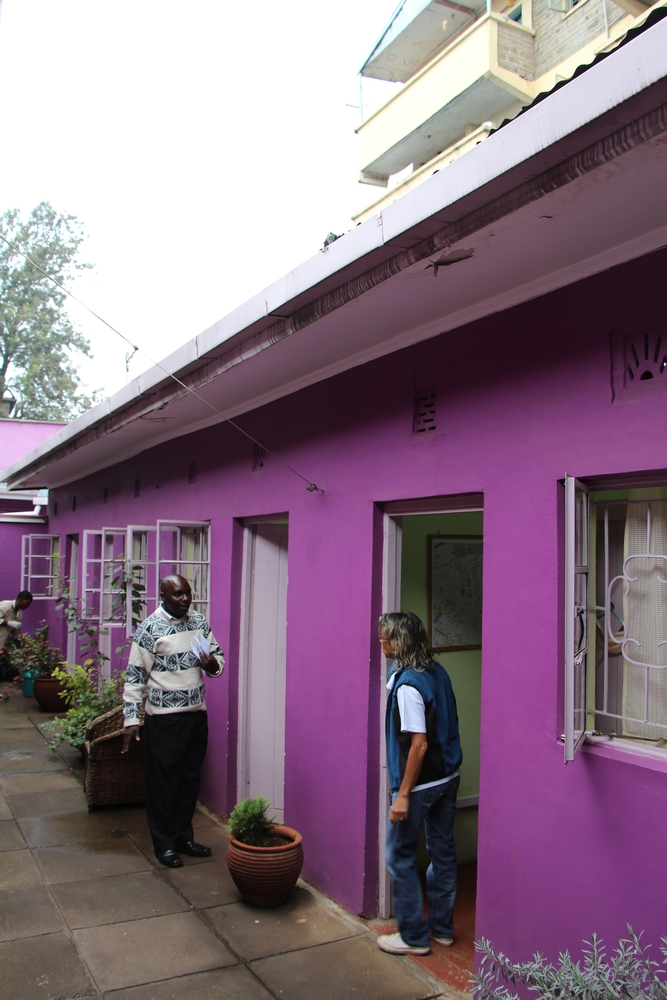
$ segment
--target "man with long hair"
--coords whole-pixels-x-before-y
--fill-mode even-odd
[[[417,616],[407,611],[381,615],[379,622],[379,635],[384,655],[391,661],[388,673],[388,696],[385,726],[388,767],[392,799],[387,835],[387,865],[391,878],[399,933],[380,935],[377,946],[388,953],[425,955],[430,951],[430,937],[446,947],[453,943],[453,913],[457,884],[457,863],[453,831],[460,766],[462,760],[456,703],[450,679],[444,668],[433,660],[423,624]],[[416,856],[420,826],[424,822],[430,863],[426,877],[429,912],[428,921],[424,918],[422,892],[416,865]]]

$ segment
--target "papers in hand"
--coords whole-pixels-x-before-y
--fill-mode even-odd
[[[7,624],[10,628],[17,629],[21,628],[21,624],[19,621],[11,620],[7,622]]]
[[[192,651],[197,658],[201,662],[204,656],[207,656],[210,652],[211,647],[209,641],[203,636],[198,636],[191,644]]]

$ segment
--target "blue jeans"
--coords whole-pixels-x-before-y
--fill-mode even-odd
[[[451,937],[453,933],[453,914],[458,874],[453,830],[456,805],[456,797],[460,782],[458,775],[445,784],[413,792],[409,795],[409,810],[407,819],[401,822],[388,824],[386,847],[387,868],[391,877],[397,923],[403,942],[414,947],[429,946],[429,934],[438,937]],[[429,912],[428,924],[423,915],[423,898],[416,862],[419,832],[422,820],[425,824],[427,848],[431,862],[426,877]],[[397,796],[393,793],[392,804]]]

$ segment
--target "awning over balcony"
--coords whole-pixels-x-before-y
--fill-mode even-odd
[[[476,16],[486,10],[486,0],[465,0],[461,3],[450,0],[403,0],[361,69],[361,75],[379,79],[404,82],[408,77],[426,63],[430,57],[456,34],[473,22]]]

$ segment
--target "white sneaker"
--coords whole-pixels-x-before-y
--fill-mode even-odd
[[[453,945],[453,937],[447,937],[449,938],[432,936],[434,941],[445,947],[449,947]]]
[[[411,946],[405,943],[398,932],[393,934],[380,935],[377,940],[377,944],[380,949],[390,954],[405,955],[425,955],[430,953],[430,946]]]

